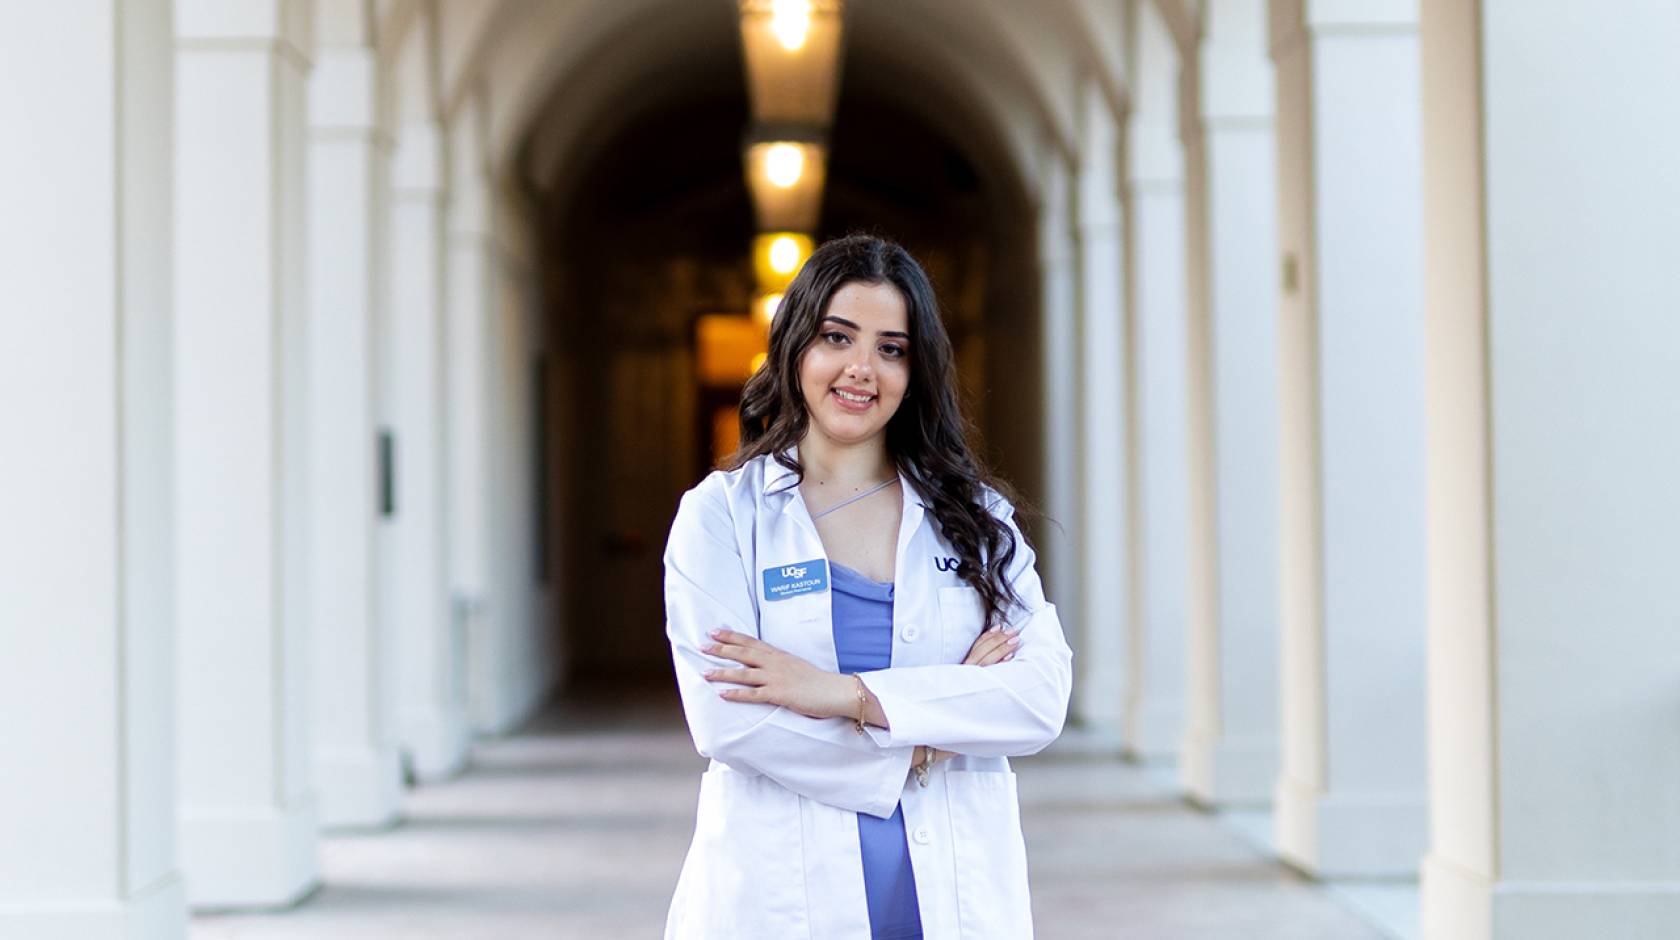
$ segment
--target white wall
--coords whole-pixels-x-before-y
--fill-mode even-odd
[[[1135,327],[1138,514],[1134,522],[1139,542],[1141,613],[1128,659],[1126,746],[1130,752],[1150,759],[1174,756],[1184,730],[1188,599],[1188,558],[1187,323],[1184,158],[1178,128],[1178,61],[1173,41],[1152,4],[1137,5],[1132,110],[1127,136],[1128,275]]]
[[[392,691],[395,650],[381,628],[374,535],[378,514],[377,430],[374,413],[377,355],[372,324],[381,293],[381,215],[386,211],[384,153],[380,135],[378,65],[366,25],[339,6],[324,35],[310,86],[309,204],[310,318],[308,387],[310,394],[311,681],[316,779],[323,826],[378,826],[396,818],[401,792]]]
[[[1613,17],[1563,4],[1427,3],[1424,8],[1431,377],[1431,851],[1424,868],[1424,925],[1430,940],[1556,940],[1579,936],[1667,937],[1680,928],[1680,808],[1676,689],[1680,687],[1680,596],[1673,587],[1680,564],[1680,440],[1670,431],[1680,424],[1680,288],[1671,274],[1680,244],[1680,214],[1655,208],[1680,206],[1680,101],[1670,91],[1680,85],[1680,9],[1660,4],[1627,7]]]
[[[0,937],[184,937],[186,901],[175,832],[174,636],[171,333],[173,39],[169,3],[154,3],[28,4],[11,9],[0,39],[0,57],[13,80],[0,85],[0,118],[8,144],[0,150],[0,286],[0,438],[7,442],[0,468],[0,650],[0,710],[7,755],[0,779]]]
[[[1271,40],[1278,81],[1279,237],[1285,280],[1279,319],[1282,644],[1282,770],[1277,787],[1279,843],[1285,859],[1320,876],[1413,874],[1426,826],[1423,711],[1424,597],[1422,322],[1417,39],[1414,15],[1405,3],[1300,5],[1274,2]]]
[[[190,901],[196,906],[290,903],[316,883],[316,813],[308,730],[307,412],[306,379],[305,85],[311,56],[308,4],[216,3],[182,3],[176,23],[175,411],[181,832]]]
[[[1264,0],[1219,0],[1208,7],[1194,74],[1195,100],[1182,103],[1187,115],[1188,192],[1191,198],[1192,486],[1191,645],[1189,719],[1183,751],[1183,777],[1190,792],[1205,803],[1268,803],[1277,767],[1278,550],[1278,455],[1275,99],[1271,64],[1266,56]]]

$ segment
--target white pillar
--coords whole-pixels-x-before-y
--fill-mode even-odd
[[[171,138],[173,38],[168,0],[146,2],[15,5],[0,32],[0,57],[12,79],[0,85],[0,118],[9,140],[0,156],[0,435],[7,455],[0,463],[0,572],[0,702],[6,754],[0,776],[0,936],[72,940],[180,938],[186,934],[185,895],[175,836],[174,628],[170,341],[171,301]]]
[[[1286,861],[1322,877],[1414,874],[1424,845],[1424,500],[1417,36],[1412,2],[1299,8],[1282,0],[1273,4],[1271,44],[1276,69],[1280,247],[1284,282],[1279,319],[1282,647],[1281,771],[1277,789],[1278,842]]]
[[[294,901],[316,882],[316,814],[308,733],[307,662],[305,320],[305,84],[309,66],[309,4],[182,2],[177,19],[176,330],[176,401],[182,856],[193,906],[274,905]]]
[[[1185,225],[1183,153],[1178,134],[1177,54],[1171,37],[1153,4],[1138,4],[1133,101],[1127,140],[1126,210],[1131,231],[1128,273],[1135,320],[1138,464],[1138,529],[1140,618],[1133,634],[1125,716],[1127,751],[1147,759],[1175,755],[1184,731],[1188,582],[1188,460],[1187,419]]]
[[[464,766],[468,743],[463,672],[464,638],[450,608],[446,549],[443,320],[443,266],[444,144],[432,97],[429,21],[423,18],[412,26],[392,68],[397,118],[390,182],[389,303],[381,336],[382,410],[394,441],[394,508],[382,527],[379,553],[382,572],[381,609],[399,661],[399,734],[417,777],[425,781],[450,776]]]
[[[396,819],[403,781],[396,746],[391,643],[381,636],[374,548],[378,482],[374,398],[375,367],[372,328],[377,297],[378,216],[383,204],[378,118],[377,60],[358,5],[323,8],[319,53],[310,85],[310,291],[309,382],[311,421],[310,465],[312,742],[323,826],[381,826]]]
[[[488,421],[489,329],[492,316],[491,277],[494,260],[488,168],[483,147],[488,129],[478,95],[470,92],[450,122],[448,133],[450,184],[447,221],[447,306],[445,327],[449,562],[452,613],[464,632],[466,700],[472,730],[491,734],[503,732],[520,717],[506,711],[507,676],[518,664],[507,662],[508,637],[503,632],[514,625],[491,592],[490,513],[492,496],[488,473],[491,445]]]
[[[1099,733],[1118,731],[1111,723],[1118,691],[1110,677],[1114,665],[1091,653],[1099,628],[1083,615],[1082,567],[1077,550],[1080,529],[1080,483],[1079,318],[1074,231],[1070,216],[1074,194],[1065,155],[1046,142],[1039,156],[1038,244],[1044,391],[1043,405],[1044,513],[1049,517],[1038,550],[1043,562],[1047,596],[1056,604],[1064,622],[1075,626],[1070,637],[1080,671],[1069,710],[1079,723]]]
[[[564,467],[554,458],[576,416],[550,404],[557,399],[548,384],[564,380],[577,358],[588,351],[548,345],[548,315],[536,280],[539,268],[548,286],[555,284],[556,272],[541,266],[530,224],[533,211],[510,186],[492,187],[489,345],[488,471],[494,496],[491,506],[492,567],[489,592],[504,666],[497,683],[498,711],[507,717],[528,715],[545,701],[558,675],[562,653],[550,614],[554,573],[565,566],[555,554],[563,549],[554,534],[562,527]]]
[[[1123,287],[1124,241],[1119,189],[1120,138],[1116,117],[1097,82],[1088,80],[1081,85],[1081,148],[1076,211],[1081,289],[1078,346],[1081,436],[1079,450],[1082,509],[1077,514],[1079,581],[1085,586],[1080,655],[1087,665],[1084,718],[1093,725],[1117,732],[1121,728],[1126,639],[1133,621],[1133,596],[1128,541],[1128,493],[1132,478],[1127,406],[1131,373],[1127,352],[1127,314]]]
[[[1194,67],[1186,71],[1185,130],[1191,266],[1189,307],[1191,491],[1190,645],[1188,719],[1180,769],[1191,797],[1207,804],[1268,803],[1277,773],[1278,541],[1275,149],[1272,68],[1266,54],[1266,0],[1218,0],[1205,9],[1203,35]]]
[[[1680,591],[1680,489],[1680,285],[1673,272],[1680,241],[1680,113],[1679,8],[1668,3],[1585,10],[1563,5],[1425,1],[1422,18],[1429,437],[1429,659],[1430,849],[1423,866],[1423,935],[1430,940],[1560,940],[1583,937],[1654,938],[1680,936],[1680,711]]]

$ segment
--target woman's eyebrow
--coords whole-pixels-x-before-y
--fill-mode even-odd
[[[832,320],[855,331],[861,331],[861,329],[856,323],[834,315],[825,315],[823,318],[824,321]],[[907,340],[909,339],[908,333],[897,331],[882,331],[879,335],[887,337],[895,337]]]

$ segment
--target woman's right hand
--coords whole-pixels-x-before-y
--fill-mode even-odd
[[[1020,645],[1018,628],[1008,630],[994,628],[981,633],[972,645],[961,664],[987,666],[1010,660]]]

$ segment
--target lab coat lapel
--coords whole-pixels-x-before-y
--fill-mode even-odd
[[[761,551],[758,563],[761,570],[753,573],[760,604],[760,639],[826,670],[837,671],[838,663],[832,632],[832,569],[819,535],[801,495],[794,472],[781,465],[773,455],[765,458],[763,502],[760,536],[768,551]],[[821,559],[830,583],[820,591],[771,602],[763,597],[763,568],[810,561]],[[796,457],[797,449],[791,446],[782,453]]]
[[[896,588],[894,601],[902,601],[907,590],[919,571],[909,556],[913,539],[924,518],[925,503],[907,475],[899,471],[903,507],[895,552],[894,581]]]

